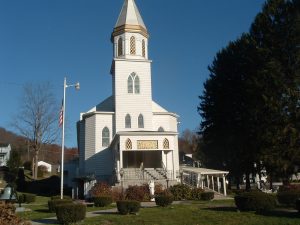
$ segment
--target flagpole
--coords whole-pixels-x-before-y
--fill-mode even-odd
[[[62,111],[63,109],[62,128],[62,141],[61,158],[61,171],[60,169],[61,177],[61,181],[60,194],[60,198],[63,199],[63,195],[64,177],[64,155],[65,137],[65,119],[66,101],[66,88],[71,87],[75,87],[76,90],[78,90],[80,89],[80,85],[78,81],[76,84],[67,85],[66,77],[64,78],[63,93],[63,104]]]
[[[66,77],[64,78],[63,95],[63,110],[62,127],[62,142],[61,159],[61,172],[60,170],[61,176],[61,187],[60,194],[61,199],[63,199],[63,189],[64,171],[64,145],[65,139],[64,141],[65,131],[65,113],[66,95],[66,88],[67,86],[66,81]]]

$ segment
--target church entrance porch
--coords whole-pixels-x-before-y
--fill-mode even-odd
[[[147,168],[162,168],[162,152],[160,151],[124,151],[123,154],[123,168],[142,168],[140,169]]]

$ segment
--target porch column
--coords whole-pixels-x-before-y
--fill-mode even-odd
[[[197,182],[196,187],[199,188],[201,184],[200,181],[201,183],[201,173],[197,173]]]
[[[207,179],[207,188],[210,188],[210,182],[208,174],[206,177]]]
[[[226,181],[224,173],[222,176],[223,176],[223,183],[224,195],[227,196],[226,185]]]
[[[214,176],[211,176],[212,182],[212,188],[214,192]]]
[[[220,185],[219,174],[217,177],[217,190],[219,194],[220,192]]]
[[[120,148],[120,169],[123,168],[123,152]]]

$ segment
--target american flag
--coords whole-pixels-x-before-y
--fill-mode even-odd
[[[62,104],[59,116],[59,127],[61,127],[63,123],[63,102],[62,100]]]

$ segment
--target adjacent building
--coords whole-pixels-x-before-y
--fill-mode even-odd
[[[4,143],[0,143],[0,166],[6,166],[7,164],[7,162],[10,156],[11,149],[11,145],[9,144]]]

